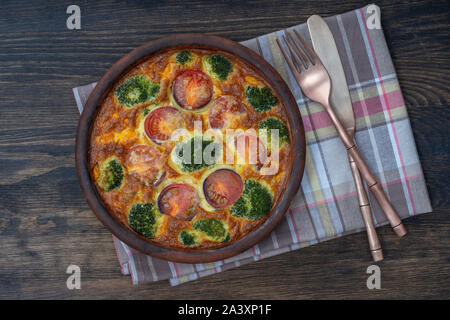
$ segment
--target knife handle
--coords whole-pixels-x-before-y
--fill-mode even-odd
[[[327,100],[323,105],[336,129],[342,141],[348,152],[354,160],[359,170],[369,189],[375,197],[394,231],[399,237],[405,236],[407,232],[400,218],[395,210],[378,182],[359,152],[353,140],[349,135],[331,106]]]
[[[382,250],[380,242],[373,223],[372,214],[366,191],[359,171],[354,160],[353,159],[350,154],[348,154],[350,166],[354,180],[356,188],[358,200],[359,205],[362,217],[365,225],[368,238],[369,246],[372,257],[374,262],[378,262],[384,259]]]
[[[354,143],[353,145],[347,148],[348,152],[354,160],[360,172],[367,184],[369,189],[375,197],[389,222],[395,233],[400,237],[404,236],[407,232],[400,218],[387,197],[383,190],[381,186],[377,181],[356,147]]]

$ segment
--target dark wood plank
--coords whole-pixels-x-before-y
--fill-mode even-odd
[[[121,275],[110,235],[92,215],[80,191],[74,167],[73,150],[78,114],[71,92],[72,87],[97,81],[109,67],[124,54],[147,41],[175,32],[206,32],[224,36],[239,41],[302,22],[311,14],[329,15],[344,12],[365,5],[364,1],[269,1],[168,1],[151,3],[106,1],[99,2],[77,1],[82,11],[82,30],[70,31],[66,29],[66,4],[59,2],[2,1],[0,13],[0,242],[2,249],[0,256],[0,298],[139,298],[158,299],[181,298],[271,298],[275,299],[326,298],[449,298],[450,209],[448,196],[449,158],[448,122],[449,118],[449,1],[376,1],[382,10],[382,22],[404,94],[433,206],[435,212],[405,220],[409,235],[399,241],[388,227],[379,228],[379,232],[386,258],[380,265],[382,270],[382,290],[369,292],[366,287],[366,269],[371,263],[364,233],[348,236],[307,248],[261,261],[173,288],[166,281],[134,287],[129,278]],[[82,267],[82,289],[69,291],[66,287],[66,269],[71,263]]]

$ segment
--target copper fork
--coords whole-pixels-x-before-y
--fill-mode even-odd
[[[313,101],[320,103],[327,112],[339,135],[347,151],[353,159],[368,187],[380,205],[395,233],[400,237],[404,236],[407,232],[401,220],[374,175],[361,155],[353,140],[348,134],[330,104],[329,99],[331,88],[331,82],[328,73],[319,58],[294,28],[294,32],[304,49],[300,45],[288,31],[286,33],[290,41],[283,35],[283,38],[288,48],[292,58],[287,54],[278,38],[276,39],[279,47],[304,95]]]

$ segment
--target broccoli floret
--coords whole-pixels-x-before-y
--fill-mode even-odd
[[[219,54],[215,54],[213,55],[204,57],[204,65],[207,72],[212,76],[222,81],[225,81],[230,73],[232,73],[233,69],[233,65],[229,59]]]
[[[284,122],[281,120],[277,118],[273,117],[268,117],[259,122],[258,127],[258,129],[266,129],[267,131],[267,142],[269,146],[271,143],[271,130],[276,129],[274,130],[278,130],[278,139],[281,146],[285,145],[290,143],[290,139],[289,132]]]
[[[200,239],[197,233],[197,231],[193,230],[182,230],[179,234],[178,239],[180,242],[186,246],[192,246],[197,245],[200,241]]]
[[[185,65],[191,62],[193,58],[193,54],[189,51],[181,51],[177,53],[175,59],[176,57],[176,62],[182,65]]]
[[[272,107],[276,106],[279,102],[277,97],[273,94],[269,88],[267,87],[248,86],[246,89],[246,98],[248,102],[258,113],[270,111]]]
[[[193,228],[205,235],[207,239],[214,241],[222,242],[226,240],[228,233],[228,227],[223,221],[215,219],[199,219],[193,224]]]
[[[231,237],[232,236],[228,233],[224,240],[221,242],[226,243],[229,241],[230,241]]]
[[[98,185],[105,191],[111,191],[120,188],[122,184],[124,175],[124,171],[122,166],[119,161],[115,157],[111,157],[101,162],[99,169],[99,175],[97,181]]]
[[[240,218],[244,218],[250,220],[255,220],[260,219],[266,216],[270,211],[272,207],[273,201],[273,197],[269,189],[260,183],[254,180],[246,180],[244,183],[244,190],[242,195],[229,210],[232,216]]]
[[[150,113],[150,109],[151,108],[147,107],[143,109],[143,113],[144,117],[148,115]]]
[[[136,203],[130,208],[128,218],[129,224],[132,229],[137,233],[147,238],[154,238],[158,230],[159,225],[161,224],[161,220],[162,216],[155,208],[152,203]]]
[[[206,140],[200,137],[192,137],[189,141],[178,144],[175,150],[177,158],[182,170],[185,172],[191,172],[196,171],[209,166],[214,165],[217,156],[216,151],[220,149],[220,145],[216,143],[212,140]],[[210,154],[212,159],[205,159],[205,156],[209,156]],[[205,152],[206,147],[212,152]],[[185,156],[184,151],[191,153]]]
[[[136,105],[150,100],[156,97],[157,94],[159,93],[160,87],[159,83],[152,82],[148,77],[143,74],[127,78],[115,91],[115,95],[118,99],[119,103],[127,107],[132,107]]]

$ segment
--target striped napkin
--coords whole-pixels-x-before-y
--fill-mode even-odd
[[[353,179],[348,163],[346,151],[322,106],[304,98],[276,44],[276,38],[285,33],[285,29],[241,43],[260,55],[276,68],[292,90],[300,109],[306,133],[307,144],[306,165],[301,187],[284,219],[269,237],[245,252],[234,257],[213,263],[191,265],[164,261],[140,253],[113,237],[123,275],[131,275],[133,284],[169,279],[172,286],[269,257],[294,250],[365,229],[360,213]],[[356,141],[359,149],[392,203],[402,218],[432,211],[405,105],[382,29],[372,28],[377,23],[365,23],[374,14],[373,9],[378,7],[371,5],[353,11],[325,19],[333,33],[342,61],[350,92],[356,119]],[[72,89],[80,112],[96,83]],[[369,193],[375,224],[380,226],[388,223],[378,204]],[[305,24],[292,26],[308,41],[309,33]]]

